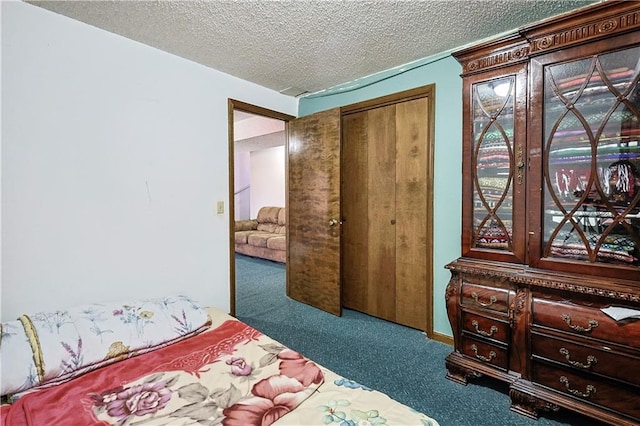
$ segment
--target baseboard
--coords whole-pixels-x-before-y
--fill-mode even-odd
[[[453,337],[443,334],[437,332],[433,332],[433,334],[430,339],[452,346],[454,345]]]

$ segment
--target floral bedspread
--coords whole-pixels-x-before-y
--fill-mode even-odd
[[[346,426],[382,426],[386,425],[407,426],[439,426],[437,421],[394,400],[385,394],[338,375],[333,371],[320,367],[324,375],[324,382],[310,398],[293,411],[276,422],[277,426],[323,425]]]
[[[3,406],[0,412],[2,426],[57,424],[64,425],[218,425],[231,426],[268,425],[321,425],[334,424],[342,426],[369,425],[438,425],[434,420],[403,405],[385,395],[338,376],[247,325],[221,312],[215,312],[211,330],[169,346],[92,371],[60,385],[28,393],[13,404]]]

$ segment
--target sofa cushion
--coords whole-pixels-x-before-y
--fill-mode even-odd
[[[282,207],[263,207],[259,210],[256,221],[260,224],[269,223],[274,225],[278,224],[278,215]]]
[[[275,230],[276,233],[281,234],[286,234],[286,210],[285,208],[281,208],[278,215],[277,225],[278,225]]]
[[[274,236],[268,239],[267,242],[267,248],[275,250],[286,250],[286,238],[283,234],[282,236]]]
[[[272,237],[272,234],[268,233],[253,233],[248,236],[248,244],[253,246],[260,247],[267,247],[267,240]]]
[[[235,243],[238,244],[247,244],[248,242],[248,236],[257,231],[236,231],[235,234]]]
[[[259,223],[257,227],[258,230],[261,231],[272,233],[276,233],[276,231],[278,227],[278,225],[274,223]]]
[[[236,232],[235,241],[236,244],[249,244],[258,246],[267,247],[261,242],[262,238],[277,235],[273,233],[253,230],[254,231],[244,231]],[[258,237],[252,241],[251,238],[252,235],[260,236],[262,237]]]
[[[258,222],[254,219],[250,219],[252,220],[241,220],[235,221],[235,231],[239,231],[256,230],[257,228]]]

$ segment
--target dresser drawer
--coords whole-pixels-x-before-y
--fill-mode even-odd
[[[573,334],[600,339],[640,348],[640,320],[616,321],[599,310],[603,307],[607,307],[609,305],[600,305],[584,306],[565,301],[560,301],[537,298],[533,298],[533,324],[552,328]]]
[[[572,369],[585,372],[591,372],[640,386],[640,358],[618,352],[606,345],[583,345],[569,342],[532,332],[531,341],[532,359],[544,359],[558,362]]]
[[[508,365],[508,355],[506,347],[472,338],[468,336],[462,336],[462,342],[461,353],[469,357],[502,369],[507,371]]]
[[[462,286],[461,303],[464,306],[491,310],[493,311],[507,313],[509,305],[509,289],[491,287],[482,285],[463,282]]]
[[[600,380],[594,376],[584,375],[534,362],[533,367],[533,381],[539,384],[556,390],[562,393],[593,404],[606,407],[640,420],[640,405],[638,401],[638,393],[640,389],[632,387],[614,385],[604,380]]]
[[[508,343],[509,335],[509,326],[508,322],[497,319],[474,314],[469,312],[463,311],[462,314],[462,328],[467,332],[474,335],[497,340],[504,343]]]

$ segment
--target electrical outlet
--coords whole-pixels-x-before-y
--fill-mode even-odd
[[[223,214],[224,212],[224,202],[222,201],[217,201],[217,206],[216,210],[217,214]]]

